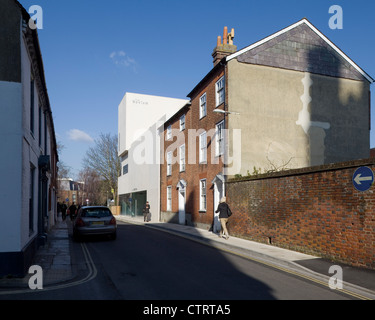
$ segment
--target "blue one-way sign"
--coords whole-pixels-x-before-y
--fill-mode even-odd
[[[360,191],[367,191],[372,185],[374,181],[374,174],[372,170],[368,167],[360,167],[354,172],[353,177],[353,184],[356,189]]]

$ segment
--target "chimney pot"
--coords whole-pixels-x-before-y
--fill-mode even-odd
[[[227,44],[228,32],[226,25],[224,28],[223,37],[223,44],[225,45]]]
[[[217,46],[221,46],[221,36],[218,36],[217,39]]]
[[[234,28],[232,28],[230,34],[228,34],[228,28],[224,26],[223,39],[223,43],[220,36],[217,37],[217,45],[212,54],[214,66],[221,61],[221,59],[237,51],[237,47],[233,44],[234,32]]]

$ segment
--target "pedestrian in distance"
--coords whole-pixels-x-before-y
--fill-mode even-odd
[[[66,217],[66,215],[67,209],[68,209],[66,204],[64,200],[62,204],[61,205],[62,220],[65,221]]]
[[[59,202],[57,202],[57,217],[59,217],[61,213],[61,203]]]
[[[151,220],[150,205],[148,201],[147,200],[145,206],[144,204],[143,212],[144,218],[144,222],[149,222]]]
[[[225,238],[226,240],[229,239],[229,234],[227,228],[227,223],[229,218],[232,214],[232,213],[227,203],[226,202],[226,197],[222,197],[222,198],[220,202],[216,211],[216,213],[220,212],[219,215],[220,222],[221,224],[220,237],[224,237],[224,233],[225,234]]]
[[[73,221],[76,215],[77,207],[76,208],[74,201],[71,206],[69,208],[69,212],[71,220]]]

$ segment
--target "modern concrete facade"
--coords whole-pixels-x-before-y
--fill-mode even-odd
[[[142,215],[142,209],[147,200],[150,204],[152,221],[159,221],[160,205],[160,147],[161,143],[158,129],[165,120],[175,113],[189,102],[189,100],[179,99],[132,93],[126,93],[118,108],[118,129],[119,155],[121,159],[121,174],[118,180],[119,205],[121,206],[121,214],[130,215]]]
[[[0,37],[0,111],[2,123],[0,127],[0,147],[3,155],[0,159],[0,172],[4,182],[0,187],[0,202],[2,203],[0,231],[0,275],[25,275],[37,247],[45,242],[46,232],[55,222],[56,215],[57,169],[56,164],[58,160],[52,115],[48,97],[37,31],[29,28],[28,24],[30,17],[24,8],[15,0],[1,0],[2,19]]]

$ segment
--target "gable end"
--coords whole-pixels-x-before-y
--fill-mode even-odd
[[[298,71],[307,72],[329,76],[338,77],[361,81],[366,80],[372,83],[373,79],[369,76],[318,31],[306,21],[302,20],[301,22],[240,51],[228,57],[227,61],[236,57],[239,62],[280,68]]]

